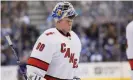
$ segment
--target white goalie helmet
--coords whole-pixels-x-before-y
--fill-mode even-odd
[[[68,18],[72,19],[77,16],[77,14],[71,3],[67,2],[59,2],[59,4],[58,2],[52,12],[52,16],[56,22],[64,18],[64,17],[68,17]]]

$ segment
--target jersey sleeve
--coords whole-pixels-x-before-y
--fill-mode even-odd
[[[128,59],[133,59],[133,21],[130,23],[129,24],[126,28],[126,32],[127,44],[128,48],[127,46],[127,55]]]
[[[52,59],[53,55],[56,51],[56,47],[54,46],[57,44],[54,44],[50,34],[49,36],[48,36],[44,34],[42,34],[38,39],[35,44],[31,53],[31,55],[27,62],[27,74],[28,72],[32,73],[31,72],[35,73],[40,76],[43,77],[44,77],[48,69],[50,63]]]

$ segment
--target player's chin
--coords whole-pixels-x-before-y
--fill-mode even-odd
[[[71,28],[70,28],[66,31],[69,32],[71,31]]]
[[[68,32],[69,31],[71,31],[72,27],[73,26],[69,26]]]

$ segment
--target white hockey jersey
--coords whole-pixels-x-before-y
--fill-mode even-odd
[[[127,50],[127,55],[128,59],[133,59],[133,21],[129,23],[126,28],[126,32],[127,44],[128,45]]]
[[[66,79],[73,79],[73,78],[75,75],[75,71],[78,67],[79,58],[81,49],[81,44],[79,39],[77,35],[72,31],[66,35],[65,35],[60,31],[55,28],[51,28],[51,29],[46,30],[38,39],[35,44],[32,52],[30,57],[27,62],[27,73],[30,72],[36,73],[37,74],[42,77],[43,77],[48,80]]]
[[[132,70],[131,73],[131,80],[133,80],[133,21],[129,23],[126,28],[126,32],[127,44],[128,45],[126,53],[127,55],[128,60],[130,64],[131,70]]]

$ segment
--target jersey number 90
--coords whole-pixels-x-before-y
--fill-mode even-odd
[[[43,51],[43,50],[45,46],[45,45],[39,42],[36,48],[37,50],[42,51]]]

